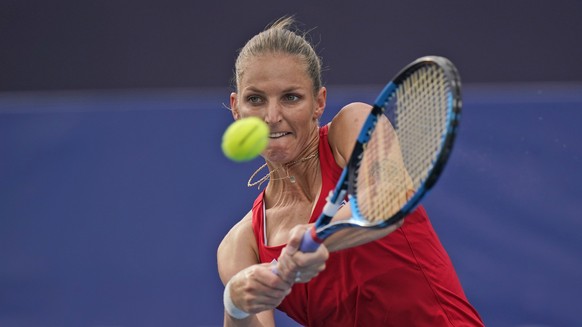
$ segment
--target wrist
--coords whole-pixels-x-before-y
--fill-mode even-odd
[[[250,314],[242,310],[235,306],[230,295],[230,280],[226,285],[224,290],[223,299],[225,310],[229,316],[230,316],[236,319],[243,319],[247,318]]]

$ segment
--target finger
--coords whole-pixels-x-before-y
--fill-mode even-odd
[[[242,296],[236,304],[243,310],[250,313],[257,313],[269,309],[273,309],[277,307],[291,291],[290,287],[285,290],[271,288],[265,284],[252,282],[254,283],[249,283],[242,289],[244,296]]]
[[[277,261],[277,265],[276,269],[279,276],[284,280],[289,283],[293,283],[295,278],[295,274],[296,274],[299,268],[297,264],[294,259],[294,253],[297,253],[297,250],[293,248],[289,248],[286,246],[282,251]]]
[[[300,270],[309,269],[313,267],[320,266],[326,262],[329,257],[329,252],[326,246],[322,244],[315,252],[306,252],[308,253],[299,252],[295,253],[292,258],[294,263],[297,265]]]
[[[300,273],[296,275],[296,277],[294,281],[296,283],[306,283],[310,281],[321,273],[321,271],[325,270],[325,264],[323,264],[316,267],[310,268],[312,269],[304,270],[300,271]]]
[[[267,264],[261,264],[259,269],[256,270],[253,275],[253,279],[258,283],[270,289],[285,291],[291,287],[293,283],[286,278],[283,277],[282,272],[287,270],[285,266],[281,266],[277,261],[275,269],[271,263]],[[276,273],[272,272],[276,271]]]
[[[298,251],[299,248],[304,235],[310,226],[311,225],[307,225],[301,224],[302,225],[297,225],[291,229],[289,236],[289,240],[288,240],[286,248],[287,248],[287,252],[291,255]]]
[[[292,260],[291,256],[284,256],[286,257],[281,257],[277,264],[277,271],[279,277],[287,283],[292,285],[294,282],[295,275],[298,270],[297,266]]]
[[[285,297],[281,297],[280,299],[268,299],[266,298],[262,299],[258,299],[254,302],[250,302],[248,307],[247,312],[255,314],[266,310],[271,310],[277,308],[283,301]]]

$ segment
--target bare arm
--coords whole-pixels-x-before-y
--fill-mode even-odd
[[[220,244],[217,253],[218,269],[221,280],[229,289],[232,302],[236,307],[251,314],[246,319],[235,319],[225,312],[224,319],[224,326],[274,326],[274,318],[273,311],[290,291],[291,284],[283,280],[273,273],[269,264],[260,264],[258,260],[257,249],[251,226],[251,217],[250,212],[243,220],[233,227]]]
[[[341,167],[345,167],[350,158],[355,141],[371,109],[370,105],[362,103],[353,103],[344,107],[334,118],[331,123],[328,136],[330,145],[336,161]],[[337,232],[325,240],[324,244],[328,247],[329,251],[334,251],[359,245],[384,237],[401,226],[402,222],[383,229],[373,230],[350,229]],[[397,162],[401,162],[403,168],[404,166],[398,141],[394,136],[394,144],[390,156]],[[345,205],[336,214],[333,220],[343,220],[351,217],[350,205]],[[387,119],[381,119],[377,128],[383,128],[389,133],[393,133],[393,129]]]

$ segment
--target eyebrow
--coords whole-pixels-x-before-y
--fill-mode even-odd
[[[286,93],[301,92],[305,92],[304,88],[300,86],[291,86],[291,87],[283,89],[281,93],[286,94]],[[253,86],[249,86],[251,87],[244,88],[243,91],[244,92],[258,93],[262,94],[267,93],[263,90],[255,87]]]
[[[263,93],[265,92],[257,88],[253,87],[246,87],[248,88],[244,88],[243,91],[244,92]]]
[[[287,89],[285,89],[284,88],[283,93],[288,93],[302,91],[303,89],[304,88],[297,86],[293,86],[295,87],[291,87]]]

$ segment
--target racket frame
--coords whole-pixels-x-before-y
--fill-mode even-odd
[[[390,226],[398,222],[415,209],[422,199],[434,185],[440,176],[450,156],[458,129],[462,106],[460,77],[456,68],[448,59],[438,56],[426,56],[417,59],[402,69],[394,80],[388,83],[375,100],[370,113],[364,123],[355,143],[350,159],[343,171],[334,190],[330,192],[326,204],[322,213],[311,230],[306,233],[300,249],[305,252],[315,251],[319,245],[329,236],[337,231],[348,227],[380,229]],[[359,210],[354,188],[354,181],[357,176],[356,172],[360,165],[365,146],[369,140],[380,118],[385,112],[387,103],[404,80],[422,66],[437,65],[442,68],[450,87],[447,99],[447,131],[442,135],[441,144],[441,150],[438,154],[427,177],[420,183],[420,187],[401,209],[392,216],[377,222],[371,222],[363,218]],[[332,218],[339,209],[347,194],[353,217],[331,223]]]

